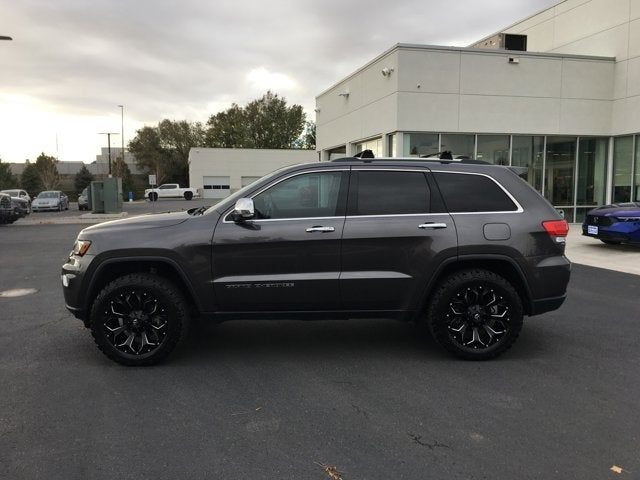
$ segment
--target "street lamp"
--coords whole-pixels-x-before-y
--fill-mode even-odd
[[[118,105],[118,106],[121,110],[121,139],[122,155],[122,159],[124,163],[125,155],[125,150],[124,143],[125,145],[124,138],[124,105]]]
[[[118,133],[114,132],[103,132],[98,134],[103,135],[107,135],[108,143],[108,175],[110,179],[112,176],[112,171],[111,164],[112,166],[111,158],[111,154],[110,139],[111,135],[118,135]]]

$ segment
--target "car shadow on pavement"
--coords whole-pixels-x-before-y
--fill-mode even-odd
[[[296,361],[302,359],[309,361],[321,361],[338,357],[348,360],[366,361],[394,357],[398,359],[417,361],[461,361],[450,355],[443,349],[418,325],[399,321],[373,319],[369,320],[330,321],[232,321],[219,324],[195,324],[182,347],[171,356],[168,362],[215,362],[222,358],[226,360],[253,358],[257,361],[274,360]],[[550,340],[549,332],[544,331],[538,326],[526,325],[519,339],[509,352],[500,357],[509,360],[533,358],[544,352],[540,345]]]

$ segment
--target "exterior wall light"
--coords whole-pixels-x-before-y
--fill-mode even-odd
[[[341,96],[345,98],[345,99],[349,99],[348,98],[350,94],[349,92],[342,92],[344,93],[339,93],[338,96]]]
[[[394,70],[395,69],[386,67],[381,70],[381,74],[385,77],[387,77],[391,75],[394,71]]]

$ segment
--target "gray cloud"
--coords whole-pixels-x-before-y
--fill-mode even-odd
[[[225,108],[233,101],[243,103],[260,95],[258,86],[247,83],[247,73],[258,68],[290,77],[296,85],[280,91],[290,102],[301,103],[311,114],[315,95],[397,42],[454,45],[463,45],[501,28],[516,20],[553,4],[554,0],[421,0],[398,0],[384,4],[358,0],[349,2],[335,0],[315,1],[276,0],[265,2],[242,0],[203,1],[185,0],[178,2],[158,1],[92,0],[20,1],[0,0],[0,33],[14,36],[14,42],[0,46],[1,93],[31,96],[57,112],[69,115],[112,115],[116,104],[125,103],[130,122],[154,123],[165,115],[203,121],[217,109]]]

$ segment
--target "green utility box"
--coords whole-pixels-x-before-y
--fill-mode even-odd
[[[93,213],[122,213],[122,182],[120,178],[108,178],[103,180],[91,182],[90,194],[91,202],[90,200],[91,208]]]

